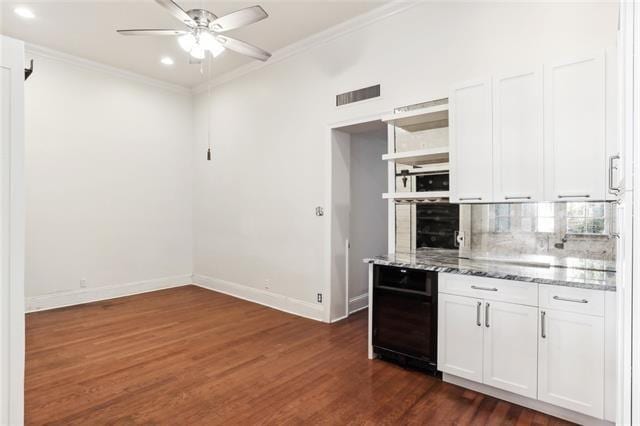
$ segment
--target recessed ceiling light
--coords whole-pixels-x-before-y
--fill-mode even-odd
[[[174,60],[172,58],[168,57],[164,57],[162,58],[161,59],[161,63],[165,65],[169,66],[174,64]]]
[[[29,19],[35,18],[35,14],[29,9],[25,7],[16,7],[14,10],[15,13],[21,17]]]

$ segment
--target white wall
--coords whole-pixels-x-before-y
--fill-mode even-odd
[[[349,258],[349,289],[350,311],[366,306],[368,289],[368,264],[362,263],[364,258],[383,253],[387,251],[388,223],[387,201],[382,199],[381,194],[387,191],[387,164],[379,159],[387,152],[387,132],[386,128],[380,131],[351,134],[350,153],[350,192],[351,198],[349,220],[349,239],[350,243]]]
[[[443,2],[421,4],[348,34],[215,87],[211,99],[209,120],[214,136],[215,161],[205,162],[206,143],[204,139],[208,103],[203,93],[196,99],[197,123],[194,200],[195,273],[313,304],[317,293],[324,291],[329,275],[326,259],[326,218],[314,216],[314,207],[328,203],[328,124],[390,110],[394,107],[447,96],[449,86],[454,82],[488,76],[494,72],[612,46],[616,42],[617,4],[490,3]],[[335,109],[335,94],[378,82],[382,84],[382,99]]]
[[[27,309],[86,300],[52,296],[80,291],[80,279],[86,279],[88,290],[143,282],[148,288],[172,283],[189,276],[192,271],[192,167],[193,158],[192,101],[189,92],[180,93],[87,67],[38,55],[26,55],[35,59],[35,71],[26,83],[26,171],[27,187],[26,296],[34,300]]]

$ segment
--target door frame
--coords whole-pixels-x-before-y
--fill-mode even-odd
[[[618,316],[617,331],[618,344],[617,349],[617,423],[622,424],[638,423],[640,416],[640,377],[638,372],[640,367],[640,287],[640,262],[635,261],[640,250],[640,197],[636,196],[636,189],[640,183],[640,122],[637,116],[640,110],[640,6],[637,1],[620,0],[619,30],[618,39],[618,96],[617,103],[620,114],[618,124],[620,148],[624,154],[623,159],[624,176],[626,181],[622,201],[624,207],[619,225],[623,255],[622,262],[619,261],[617,301]]]
[[[2,152],[7,156],[0,156],[2,162],[0,184],[2,191],[0,219],[3,244],[0,248],[0,270],[2,281],[0,313],[2,317],[0,324],[2,363],[0,367],[0,388],[1,402],[0,424],[22,424],[24,420],[24,369],[25,347],[24,272],[24,242],[25,238],[24,181],[24,42],[0,35],[0,68],[9,70],[10,76],[9,132],[7,138],[0,138]]]
[[[325,273],[323,293],[323,321],[327,323],[336,322],[349,316],[348,278],[345,277],[346,304],[344,316],[331,320],[333,260],[334,251],[332,230],[333,228],[333,219],[332,214],[334,202],[333,186],[333,157],[335,148],[333,139],[334,131],[342,131],[339,129],[349,126],[354,126],[380,120],[389,111],[381,111],[383,112],[373,114],[331,123],[326,126],[325,161],[325,188],[324,213],[326,218],[324,226],[325,259],[324,266]],[[393,202],[389,201],[388,213],[389,223],[395,223],[395,209],[393,209]],[[391,237],[392,232],[389,230],[389,247],[394,240]],[[390,162],[389,166],[390,168],[394,165]],[[348,264],[345,272],[348,274]],[[347,242],[341,243],[346,247]],[[393,177],[393,172],[388,175]]]

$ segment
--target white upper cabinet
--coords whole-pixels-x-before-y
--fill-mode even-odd
[[[509,74],[493,77],[493,102],[494,202],[515,202],[540,201],[544,199],[543,164],[543,98],[542,68],[516,74]]]
[[[452,202],[473,203],[491,202],[493,197],[492,142],[491,80],[482,80],[462,84],[453,87],[450,93],[449,101],[450,159],[451,166],[450,177],[450,198]]]
[[[615,65],[613,60],[607,61],[603,50],[597,54],[555,64],[549,64],[517,73],[494,75],[492,80],[482,80],[453,86],[449,97],[450,116],[450,198],[452,202],[467,203],[549,201],[599,201],[616,198],[622,180],[615,136]]]
[[[606,102],[605,57],[603,53],[557,64],[545,66],[544,85],[545,168],[546,198],[553,201],[580,200],[604,200],[606,196],[607,177],[606,166]]]

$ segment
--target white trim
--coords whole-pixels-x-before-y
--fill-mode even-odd
[[[519,405],[550,415],[582,425],[613,425],[613,423],[569,410],[541,401],[519,395],[483,384],[445,373],[443,373],[443,381],[506,401],[515,404]]]
[[[35,296],[26,298],[26,312],[33,312],[71,306],[116,298],[181,286],[192,284],[192,275],[189,274],[128,283],[106,286]]]
[[[628,2],[628,7],[632,12],[632,23],[622,28],[626,36],[632,37],[632,52],[625,52],[632,67],[626,71],[632,73],[630,81],[626,81],[623,95],[631,97],[630,103],[625,110],[625,120],[629,120],[630,130],[625,134],[624,145],[624,155],[631,158],[626,163],[632,170],[625,170],[624,175],[626,181],[632,180],[631,191],[626,193],[626,211],[631,210],[630,219],[624,230],[625,234],[623,238],[632,239],[629,249],[625,254],[625,285],[629,290],[625,296],[630,298],[630,324],[625,324],[631,328],[631,334],[629,343],[631,348],[631,366],[624,365],[625,372],[631,372],[630,389],[624,388],[628,393],[631,412],[630,422],[637,424],[640,420],[640,286],[640,263],[637,259],[640,248],[640,196],[637,196],[637,190],[640,186],[640,122],[638,118],[640,107],[640,10],[638,2]]]
[[[388,236],[388,253],[395,253],[396,241],[396,211],[394,199],[388,199],[388,224],[387,228]],[[395,191],[396,177],[395,175],[396,171],[396,166],[394,162],[388,162],[387,167],[387,179],[388,193],[392,193]],[[395,143],[395,128],[391,125],[387,125],[387,152],[390,153],[396,152]]]
[[[350,270],[349,266],[350,258],[350,243],[348,238],[345,241],[345,316],[348,317],[350,313],[350,308],[349,287],[349,276]]]
[[[0,35],[0,67],[9,72],[9,94],[3,93],[4,100],[9,102],[9,124],[3,129],[8,131],[8,138],[0,137],[0,226],[0,238],[2,242],[0,250],[0,339],[0,424],[22,424],[24,420],[24,371],[25,349],[24,296],[25,228],[24,147],[24,45],[22,41]]]
[[[332,319],[330,322],[331,324],[336,323],[343,320],[348,318],[348,315],[345,315],[340,317]]]
[[[336,322],[331,320],[331,289],[333,249],[332,240],[332,221],[333,193],[332,189],[333,173],[333,131],[338,131],[342,128],[381,120],[381,117],[389,112],[381,112],[348,119],[328,124],[326,129],[325,162],[325,198],[324,202],[325,208],[325,221],[324,234],[325,248],[324,269],[325,273],[323,291],[325,311],[323,317],[323,321],[327,323]],[[395,227],[388,226],[388,230],[389,246],[395,246]],[[389,217],[395,219],[394,201],[390,199],[388,209]],[[395,184],[395,174],[392,178],[391,172],[395,166],[391,161],[388,166],[389,170],[389,186],[393,181]],[[393,127],[387,124],[387,131],[388,137],[392,136]],[[394,143],[388,139],[388,145]],[[365,307],[355,310],[350,314]],[[346,295],[348,299],[348,288]]]
[[[381,117],[386,113],[384,112],[378,113],[365,115],[347,119],[336,122],[330,123],[328,126],[330,130],[340,130],[341,128],[378,121],[381,121]]]
[[[637,59],[640,46],[640,16],[635,2],[620,1],[618,43],[618,87],[617,98],[619,115],[618,120],[618,149],[622,153],[623,183],[623,191],[620,195],[622,211],[617,216],[618,233],[622,236],[618,241],[618,258],[617,269],[618,273],[617,334],[617,396],[616,419],[619,424],[628,424],[637,423],[638,411],[638,384],[636,343],[638,320],[637,308],[638,304],[637,278],[637,266],[634,266],[634,258],[638,245],[638,234],[634,229],[637,225],[638,203],[633,190],[637,185],[637,171],[638,150],[634,149],[638,137],[637,110],[640,97],[638,84],[639,80]]]
[[[251,302],[303,317],[319,321],[323,321],[323,305],[304,301],[268,291],[248,286],[202,275],[193,274],[193,284],[203,288],[221,293]]]
[[[361,310],[368,308],[368,293],[365,293],[358,296],[349,299],[349,304],[348,302],[349,310],[349,314],[352,314]]]
[[[369,308],[368,313],[368,323],[367,327],[368,331],[368,338],[367,347],[368,359],[374,359],[375,357],[373,350],[372,340],[373,310]],[[368,269],[368,293],[370,296],[369,302],[373,307],[373,284],[374,264],[369,262]]]
[[[256,61],[240,67],[222,75],[194,87],[191,91],[195,94],[201,93],[212,87],[218,86],[238,78],[254,71],[279,62],[297,54],[302,53],[331,41],[408,9],[419,3],[419,1],[394,0],[363,14],[358,15],[348,20],[303,39],[273,52],[272,56],[267,62],[262,62]]]
[[[332,271],[332,257],[333,253],[332,238],[332,199],[333,195],[332,186],[333,160],[332,162],[333,150],[333,128],[327,126],[327,142],[325,145],[325,159],[324,163],[325,167],[325,182],[324,217],[324,274],[323,297],[324,310],[323,321],[327,323],[331,323],[331,293]]]
[[[39,45],[28,43],[25,46],[25,53],[28,59],[29,56],[37,56],[58,61],[92,71],[108,74],[112,76],[129,80],[137,83],[141,83],[158,88],[181,94],[189,95],[193,92],[187,87],[170,83],[122,69],[86,59],[59,51]],[[37,74],[37,60],[35,65]]]

